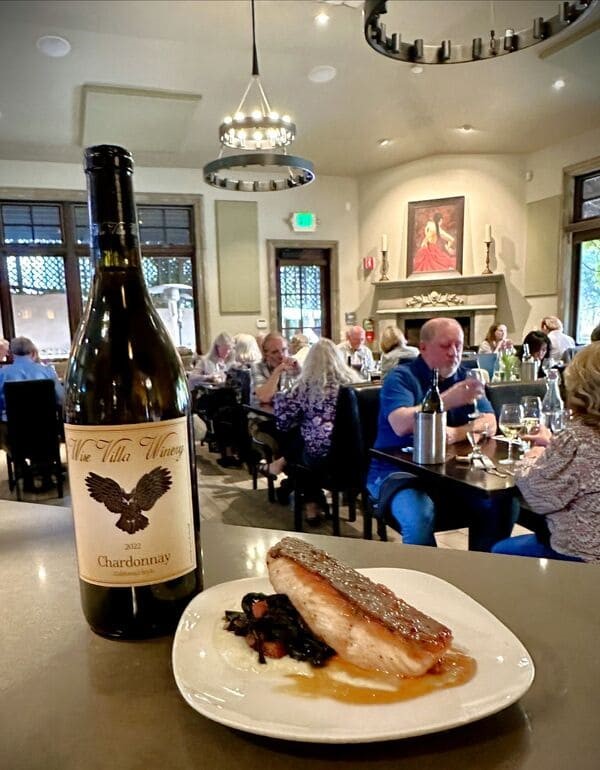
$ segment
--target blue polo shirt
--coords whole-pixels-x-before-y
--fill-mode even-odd
[[[380,406],[377,437],[373,448],[381,449],[389,447],[404,447],[411,446],[413,442],[413,434],[398,436],[393,430],[388,419],[389,415],[398,408],[415,406],[421,404],[431,383],[432,372],[420,354],[415,360],[397,366],[387,374],[383,381],[380,396]],[[473,404],[470,402],[462,406],[447,410],[447,425],[451,427],[463,426],[470,421],[468,416],[473,410]],[[371,462],[367,483],[372,484],[377,478],[398,470],[398,467],[385,461],[374,458]],[[460,366],[454,374],[439,383],[439,389],[442,394],[456,383],[466,379],[468,369]],[[483,397],[477,401],[478,411],[485,413],[495,413],[488,399]]]

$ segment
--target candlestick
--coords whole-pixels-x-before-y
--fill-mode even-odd
[[[381,251],[383,252],[387,252],[388,250],[388,243],[387,234],[382,234],[381,239]]]
[[[485,268],[482,273],[483,274],[492,274],[492,272],[489,265],[490,261],[490,255],[491,239],[490,241],[486,241],[486,259]]]
[[[486,223],[485,228],[485,236],[484,241],[488,243],[492,241],[492,236],[491,225]]]
[[[382,255],[381,274],[379,280],[382,281],[388,281],[389,279],[387,274],[388,266],[387,254],[388,254],[387,250],[382,250]]]

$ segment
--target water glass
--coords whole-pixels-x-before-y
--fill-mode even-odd
[[[499,420],[499,426],[501,431],[508,438],[508,455],[506,459],[499,461],[499,464],[513,464],[512,453],[513,441],[517,438],[523,427],[523,407],[519,404],[502,404]]]
[[[571,418],[570,410],[565,409],[552,412],[550,419],[550,428],[553,434],[557,434],[561,432],[566,428],[567,424]]]
[[[482,370],[478,368],[468,369],[466,377],[467,380],[472,379],[485,384],[485,376]],[[473,412],[468,415],[469,419],[475,419],[485,413],[479,412],[477,404],[478,399],[473,399]]]

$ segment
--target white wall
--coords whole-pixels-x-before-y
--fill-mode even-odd
[[[484,226],[491,223],[495,245],[491,261],[492,272],[505,274],[505,286],[499,293],[498,318],[505,322],[514,336],[520,339],[523,329],[531,323],[531,304],[523,295],[525,247],[524,166],[522,156],[492,155],[448,156],[426,158],[359,179],[360,254],[377,254],[381,232],[387,232],[389,241],[390,279],[406,279],[407,231],[407,202],[458,196],[465,196],[463,247],[463,275],[481,275],[485,265]],[[370,281],[380,275],[376,269],[376,275],[361,280],[361,304],[371,315],[374,291]]]
[[[568,166],[576,164],[600,156],[600,129],[595,129],[584,133],[526,156],[525,161],[526,170],[531,172],[532,176],[531,181],[526,183],[526,201],[530,202],[557,195],[561,195],[563,191],[563,169]]]
[[[350,178],[318,176],[315,182],[303,189],[268,193],[245,194],[216,190],[203,182],[201,169],[157,168],[138,167],[135,173],[134,185],[137,192],[202,195],[204,200],[204,269],[208,325],[207,336],[209,340],[221,331],[257,333],[256,318],[266,318],[271,328],[276,322],[268,317],[268,283],[266,241],[270,239],[319,240],[339,241],[339,255],[340,317],[338,321],[340,329],[344,330],[343,313],[357,308],[359,295],[356,277],[358,266],[358,182]],[[261,285],[261,312],[257,315],[222,315],[219,310],[214,203],[216,199],[258,200]],[[62,189],[86,189],[83,168],[76,164],[25,162],[0,160],[0,187],[12,187]],[[294,234],[287,221],[291,212],[300,210],[315,211],[320,222],[316,233]]]

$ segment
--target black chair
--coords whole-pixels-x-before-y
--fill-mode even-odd
[[[369,461],[368,450],[375,438],[381,385],[366,382],[341,387],[338,396],[330,449],[325,467],[322,472],[316,472],[299,463],[294,464],[291,473],[294,479],[294,527],[296,531],[302,531],[302,507],[304,499],[304,490],[309,479],[312,488],[317,487],[330,491],[332,499],[332,523],[334,535],[340,535],[339,505],[341,493],[346,493],[349,510],[349,521],[355,521],[357,497],[363,493]],[[363,522],[366,529],[369,512]]]
[[[366,487],[366,483],[371,457],[369,451],[374,445],[376,440],[379,414],[379,389],[357,385],[349,386],[354,407],[348,414],[352,420],[352,437],[347,440],[353,445],[354,459],[353,471],[360,478],[363,519],[363,538],[372,540],[372,524],[375,517],[379,539],[387,541],[387,526],[401,533],[398,523],[391,515],[388,504],[372,498]],[[467,515],[460,511],[452,512],[443,509],[437,511],[434,526],[434,531],[442,531],[470,526]],[[406,483],[406,486],[422,488],[436,500],[443,496],[435,490],[424,488],[422,483],[411,474],[404,474],[398,469],[397,477],[405,475],[405,482],[394,480],[394,485]]]
[[[494,409],[497,418],[499,418],[502,405],[512,403],[520,403],[522,397],[529,396],[536,396],[543,398],[546,392],[546,385],[544,380],[540,380],[531,383],[519,382],[508,382],[490,383],[485,385],[486,396]]]
[[[199,384],[191,391],[192,401],[192,411],[199,415],[208,428],[204,441],[208,444],[210,451],[219,451],[216,423],[220,410],[237,404],[237,394],[234,388],[226,386],[217,387]]]
[[[62,427],[55,391],[54,380],[9,381],[4,384],[4,391],[7,419],[7,462],[9,485],[11,492],[16,486],[17,499],[22,500],[20,482],[35,492],[34,480],[40,476],[45,480],[55,479],[59,499],[63,497],[63,479],[60,455],[60,442]]]

